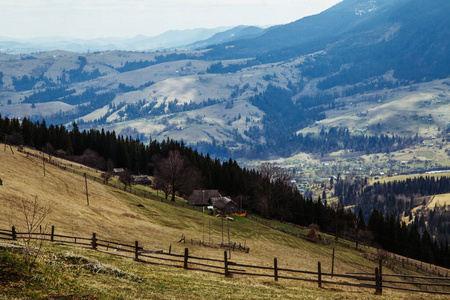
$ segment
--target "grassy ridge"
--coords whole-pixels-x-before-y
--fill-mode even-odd
[[[213,243],[221,243],[222,224],[220,219],[203,213],[136,196],[122,190],[106,186],[98,182],[88,181],[90,205],[86,205],[84,178],[47,164],[44,178],[41,160],[17,152],[5,151],[0,146],[0,177],[3,181],[0,196],[0,204],[4,211],[0,215],[0,228],[10,228],[12,219],[19,232],[24,230],[23,219],[15,204],[23,198],[30,199],[37,197],[43,203],[55,203],[54,210],[45,221],[56,227],[56,233],[89,237],[96,232],[99,239],[110,239],[131,244],[136,240],[146,249],[155,250],[167,249],[172,244],[172,252],[182,254],[185,247],[189,248],[190,255],[222,259],[223,250],[177,243],[182,235],[189,239],[209,241],[209,231]],[[0,293],[6,298],[18,297],[47,298],[53,295],[99,298],[133,299],[137,298],[160,299],[210,299],[220,297],[235,299],[262,299],[277,298],[281,299],[318,298],[372,298],[373,290],[358,290],[346,287],[335,286],[318,289],[316,284],[301,283],[283,280],[277,283],[270,279],[241,276],[237,279],[204,273],[160,266],[147,265],[89,250],[57,244],[48,244],[34,272],[30,274],[24,271],[20,264],[20,254],[0,249],[1,266],[12,265],[17,276],[9,276]],[[321,245],[308,242],[259,224],[249,219],[237,217],[235,222],[230,222],[231,241],[250,246],[250,253],[232,252],[232,260],[240,263],[271,266],[274,257],[278,257],[279,267],[315,271],[317,267],[317,262],[321,260],[323,272],[330,272],[332,248],[336,250],[335,272],[373,272],[376,265],[351,248],[334,245]],[[410,298],[404,294],[386,291],[386,298]],[[8,278],[19,278],[15,282]]]

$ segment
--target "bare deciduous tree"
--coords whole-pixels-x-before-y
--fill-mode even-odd
[[[272,163],[262,163],[259,168],[259,172],[262,178],[261,185],[260,183],[259,193],[261,209],[262,215],[269,216],[270,211],[273,206],[277,200],[277,198],[273,190],[273,186],[275,182],[280,181],[287,184],[292,178],[280,167]]]
[[[200,175],[198,170],[189,166],[187,161],[181,155],[178,151],[169,151],[169,157],[156,163],[155,180],[155,186],[164,192],[167,200],[169,194],[173,195],[171,199],[174,202],[176,193],[189,194],[193,189],[198,188]]]
[[[52,145],[53,144],[47,143],[45,147],[43,148],[43,152],[48,154],[49,158],[49,161],[50,163],[53,156],[55,151]]]
[[[42,204],[38,201],[38,197],[36,195],[33,201],[22,198],[18,199],[13,206],[14,210],[12,215],[7,216],[9,222],[19,230],[24,230],[25,235],[22,237],[24,241],[25,261],[29,266],[30,272],[41,252],[44,236],[39,236],[39,234],[43,234],[49,229],[49,224],[44,224],[44,221],[51,212],[55,204],[50,203],[46,204]],[[34,241],[38,240],[38,242]]]
[[[104,179],[106,184],[108,184],[108,183],[112,176],[113,176],[111,172],[103,172],[105,173],[101,173],[101,177]]]
[[[165,195],[165,199],[168,199],[168,197],[171,192],[171,187],[169,181],[167,181],[161,176],[156,175],[154,181],[154,185],[157,190],[161,190]]]
[[[71,159],[79,163],[89,166],[93,168],[101,169],[105,169],[106,165],[106,162],[104,158],[100,156],[97,152],[90,149],[85,149],[82,156],[75,156]]]
[[[119,180],[123,185],[124,183],[124,190],[126,190],[126,187],[129,186],[131,192],[131,186],[133,182],[133,174],[128,170],[124,170],[119,176]]]

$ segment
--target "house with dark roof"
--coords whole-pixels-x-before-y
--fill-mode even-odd
[[[192,194],[188,199],[188,204],[195,206],[201,206],[205,207],[208,206],[212,206],[215,211],[216,209],[219,213],[228,214],[232,214],[238,212],[238,207],[230,198],[224,197],[216,190],[195,190]]]
[[[232,215],[230,214],[238,213],[239,210],[237,205],[230,198],[224,197],[212,197],[210,200],[211,204],[214,208],[216,210],[220,213],[223,214],[227,214]]]
[[[189,205],[198,206],[206,206],[211,205],[210,200],[213,197],[221,197],[221,194],[217,191],[219,190],[194,190],[190,197],[188,199],[188,203]]]

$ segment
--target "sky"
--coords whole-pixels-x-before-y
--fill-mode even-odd
[[[316,14],[336,4],[342,0],[0,0],[0,36],[18,39],[25,39],[55,36],[88,39],[103,37],[133,37],[137,35],[155,36],[169,30],[178,30],[200,28],[214,28],[222,26],[253,25],[262,26],[284,24],[297,20],[305,16]]]

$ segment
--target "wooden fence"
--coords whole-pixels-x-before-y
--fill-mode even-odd
[[[44,157],[44,153],[40,154],[32,153],[19,146],[18,151],[30,156],[40,159],[57,167],[81,176],[85,175],[87,179],[117,188],[122,188],[123,187],[111,181],[107,181],[98,177],[87,174],[86,171],[99,173],[98,170],[81,165],[77,166],[71,163],[67,164],[59,162],[55,159],[52,160]],[[403,267],[407,265],[414,267],[417,271],[421,270],[438,276],[446,275],[448,278],[448,269],[416,260],[391,253],[389,253],[391,259],[391,263],[385,262],[385,266],[390,268],[397,273],[399,267],[396,267],[394,261],[401,263]],[[331,239],[323,239],[319,241],[308,238],[306,235],[289,231],[285,228],[276,226],[264,219],[253,216],[249,216],[250,219],[272,228],[308,241],[328,244],[330,243],[339,244],[345,247],[350,247],[350,243],[345,243]],[[135,190],[130,193],[149,199],[162,202],[181,207],[197,211],[202,211],[202,207],[193,206],[183,203],[176,202],[157,197],[152,194],[142,191]],[[357,250],[362,251],[361,247],[365,247],[374,250],[375,248],[359,243],[360,248]]]
[[[437,277],[449,277],[449,270],[445,268],[433,264],[420,261],[396,254],[388,252],[386,252],[388,257],[383,262],[384,265],[393,271],[398,273],[402,272],[399,267],[401,265],[404,269],[406,265],[412,267],[418,271],[426,272]],[[320,240],[312,239],[304,234],[287,230],[286,228],[277,226],[267,220],[253,216],[248,216],[248,218],[261,224],[271,228],[314,243],[330,244],[331,243],[349,248],[351,247],[350,241],[346,240],[346,242],[338,241],[334,239],[328,239],[324,238]],[[366,245],[360,242],[357,249],[353,246],[355,250],[362,252],[364,248],[374,251],[378,250],[377,248]],[[346,239],[344,237],[340,236],[341,241]],[[331,237],[334,233],[328,233]],[[304,230],[308,230],[308,228],[304,228]],[[352,242],[355,246],[355,242]]]
[[[45,157],[43,153],[41,155],[27,151],[23,148],[19,148],[18,151],[27,155],[34,157],[59,168],[72,173],[83,176],[87,179],[113,187],[123,189],[123,185],[115,183],[114,181],[107,181],[104,179],[86,173],[86,171],[100,173],[98,170],[84,166],[79,165],[79,166],[69,163],[68,164],[57,161],[57,159],[49,159]],[[202,207],[187,205],[189,204],[173,201],[159,197],[147,192],[134,189],[133,191],[125,190],[126,192],[149,199],[166,203],[176,206],[186,208],[192,210],[199,211],[203,211]]]
[[[274,258],[273,262],[265,266],[251,265],[228,260],[227,251],[224,251],[223,259],[206,258],[189,255],[189,249],[185,247],[184,254],[173,254],[170,246],[168,252],[161,250],[156,251],[145,249],[136,240],[134,244],[129,244],[99,239],[95,232],[91,237],[69,236],[56,234],[54,225],[49,233],[34,233],[30,234],[17,232],[14,226],[9,230],[0,229],[0,239],[9,240],[25,240],[29,239],[78,245],[112,255],[116,255],[133,259],[138,262],[150,264],[167,266],[211,273],[228,277],[247,276],[268,277],[276,281],[280,279],[310,282],[317,283],[321,289],[325,285],[335,285],[350,286],[360,288],[372,289],[381,296],[383,288],[416,292],[450,295],[449,277],[433,277],[390,274],[382,274],[382,263],[371,273],[359,273],[337,274],[322,272],[321,262],[318,262],[317,269],[313,271],[307,270],[289,269],[280,267],[278,259]],[[387,280],[385,279],[399,277],[404,280]],[[405,285],[415,285],[414,289],[405,287]],[[445,281],[448,283],[435,283],[439,281]],[[337,277],[343,281],[336,281]],[[435,290],[439,287],[443,290]]]

